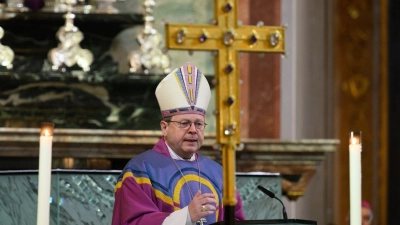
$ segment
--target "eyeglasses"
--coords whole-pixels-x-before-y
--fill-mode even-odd
[[[194,127],[198,130],[200,131],[205,129],[205,128],[207,124],[204,122],[193,122],[182,120],[184,121],[165,121],[168,122],[174,122],[178,124],[179,128],[186,129],[186,128],[190,128],[193,123],[194,125]]]

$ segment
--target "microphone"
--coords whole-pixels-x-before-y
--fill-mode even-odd
[[[274,198],[278,200],[282,205],[282,212],[284,220],[288,221],[287,213],[285,207],[283,203],[280,199],[276,197],[274,193],[267,189],[259,185],[256,187],[263,192],[263,193],[267,195],[271,198]]]

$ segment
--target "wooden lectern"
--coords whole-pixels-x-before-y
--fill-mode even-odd
[[[239,221],[235,221],[235,225],[245,225],[249,224],[256,225],[267,225],[265,224],[280,225],[317,225],[317,222],[315,221],[306,220],[296,219],[290,219],[286,220],[282,219],[278,219],[276,220],[251,220]],[[212,225],[225,225],[225,222],[221,221],[211,224]]]

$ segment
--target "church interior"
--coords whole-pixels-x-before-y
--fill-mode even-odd
[[[263,195],[256,187],[258,181],[274,190],[285,206],[289,218],[315,221],[321,225],[345,225],[354,193],[370,204],[373,214],[371,225],[397,224],[396,217],[400,214],[397,169],[400,127],[399,105],[400,85],[398,55],[400,48],[400,2],[393,0],[205,0],[101,0],[74,1],[32,0],[8,0],[0,4],[0,193],[2,197],[0,201],[0,224],[32,224],[36,217],[38,182],[40,130],[43,123],[54,123],[51,156],[51,185],[50,224],[110,224],[115,177],[131,158],[153,147],[161,136],[160,125],[161,115],[154,93],[157,85],[165,75],[189,61],[200,67],[211,85],[212,97],[206,116],[205,138],[200,153],[224,165],[226,155],[222,144],[228,138],[236,143],[232,160],[236,181],[248,209],[245,216],[257,219],[282,219],[280,203]],[[359,132],[362,146],[360,163],[361,171],[354,180],[350,138],[351,132]],[[226,74],[238,82],[232,86],[221,85]],[[359,190],[350,188],[359,176]],[[238,120],[227,125],[227,114]],[[226,20],[220,19],[224,13],[233,13]],[[224,99],[224,93],[230,93],[228,99]]]

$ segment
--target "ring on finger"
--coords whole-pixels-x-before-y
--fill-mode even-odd
[[[201,210],[203,212],[207,211],[206,207],[204,206],[206,205],[202,205]]]

